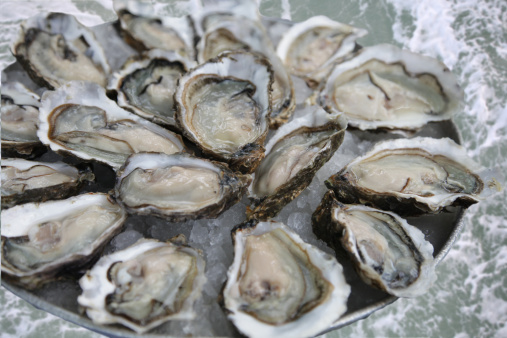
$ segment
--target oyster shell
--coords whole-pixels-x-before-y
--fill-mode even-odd
[[[35,16],[22,23],[21,30],[18,39],[12,47],[12,52],[35,82],[50,89],[57,88],[71,80],[83,80],[95,82],[105,87],[107,81],[107,76],[111,71],[104,52],[94,35],[89,29],[79,23],[73,16],[61,13],[47,13]]]
[[[231,169],[249,173],[253,171],[264,156],[263,144],[269,128],[268,117],[271,111],[270,98],[270,88],[272,80],[271,68],[265,58],[251,53],[236,52],[224,54],[197,67],[189,72],[181,78],[174,98],[177,106],[176,118],[182,129],[185,136],[199,146],[205,153],[230,164]]]
[[[179,17],[159,16],[152,4],[144,2],[132,1],[119,1],[115,0],[113,3],[118,16],[124,38],[129,45],[141,52],[150,49],[160,49],[173,52],[187,59],[191,60],[195,59],[194,43],[195,35],[192,21],[189,16],[178,18]]]
[[[174,116],[174,103],[173,98],[176,88],[178,79],[191,68],[195,67],[195,62],[187,60],[173,52],[168,52],[154,49],[145,54],[142,58],[134,58],[127,61],[123,66],[121,70],[113,74],[109,80],[108,89],[116,91],[117,97],[118,105],[133,112],[138,115],[153,122],[173,129],[177,128]]]
[[[341,266],[335,258],[302,241],[300,237],[282,223],[269,221],[271,222],[251,222],[239,225],[232,232],[234,243],[234,261],[228,272],[228,278],[223,293],[223,302],[229,318],[242,333],[250,337],[308,337],[316,335],[325,330],[346,311],[346,304],[351,288],[345,281]]]
[[[138,153],[130,156],[123,167],[119,170],[115,191],[116,198],[129,212],[137,214],[151,214],[173,221],[181,221],[200,218],[214,218],[240,200],[251,180],[249,175],[236,174],[220,162],[214,162],[184,154],[176,154],[170,155],[151,153]]]
[[[2,243],[2,277],[10,280],[27,288],[33,289],[60,276],[60,272],[64,269],[78,269],[91,260],[120,229],[126,217],[125,211],[104,194],[97,193],[81,195],[64,200],[39,203],[29,203],[21,205],[2,211],[1,216],[2,225],[1,229]]]
[[[432,121],[441,121],[449,119],[462,108],[463,92],[459,87],[456,78],[445,65],[435,59],[401,49],[392,45],[383,44],[361,49],[353,58],[336,66],[327,79],[325,85],[320,93],[319,104],[331,111],[339,111],[344,112],[349,120],[349,125],[363,130],[381,128],[415,130]]]
[[[125,249],[103,257],[81,278],[80,283],[83,292],[78,298],[78,302],[85,310],[87,314],[95,323],[104,324],[120,323],[139,333],[143,333],[169,320],[176,319],[191,319],[195,316],[192,309],[195,301],[201,295],[201,291],[206,279],[204,275],[205,263],[200,252],[179,242],[161,242],[151,239],[140,239],[133,245]]]
[[[295,108],[296,100],[291,77],[276,54],[270,39],[261,23],[257,5],[254,1],[221,1],[216,4],[206,3],[203,10],[194,14],[194,19],[200,40],[196,45],[198,61],[203,63],[227,51],[249,51],[262,54],[268,59],[272,66],[273,74],[273,80],[271,97],[272,103],[272,112],[269,118],[271,127],[275,128],[288,121]]]
[[[500,189],[500,185],[492,175],[491,171],[486,170],[466,155],[466,150],[449,139],[436,139],[419,137],[411,139],[401,139],[379,142],[367,153],[351,162],[336,174],[332,176],[325,182],[327,187],[334,190],[338,199],[345,203],[354,203],[369,204],[384,210],[390,210],[402,215],[410,216],[428,213],[437,213],[449,206],[458,206],[467,207],[485,197]]]
[[[348,253],[355,265],[356,271],[366,283],[398,297],[415,297],[425,294],[436,279],[433,257],[433,246],[426,240],[422,232],[394,213],[360,205],[345,205],[336,201],[332,191],[328,191],[313,216],[312,225],[315,233],[332,247],[337,248],[341,245]]]
[[[347,124],[346,120],[341,114],[329,114],[318,106],[314,106],[307,114],[284,125],[276,132],[266,145],[266,156],[255,172],[253,181],[249,189],[249,194],[253,201],[254,206],[249,211],[247,217],[252,218],[265,219],[273,217],[287,204],[299,195],[311,182],[315,174],[332,156],[342,142]]]
[[[328,73],[332,64],[342,59],[352,52],[356,46],[356,40],[361,37],[367,34],[366,30],[357,28],[352,26],[334,21],[325,16],[314,16],[302,22],[294,24],[283,35],[277,47],[277,54],[292,74],[306,79],[310,82],[319,83]]]
[[[105,95],[105,90],[96,84],[90,82],[72,81],[53,92],[44,93],[40,110],[40,125],[38,133],[39,139],[44,143],[50,146],[53,151],[70,153],[85,160],[94,160],[102,162],[116,169],[122,165],[130,154],[143,151],[156,151],[170,154],[186,150],[180,136],[146,120],[119,107]]]
[[[21,82],[8,82],[2,84],[1,105],[1,125],[2,153],[3,157],[10,156],[34,156],[45,149],[37,136],[37,132],[39,117],[39,112],[40,100],[39,96],[27,88]]]
[[[2,209],[10,207],[20,203],[33,202],[42,202],[51,199],[62,199],[70,196],[76,194],[85,180],[92,181],[94,177],[90,170],[84,171],[80,171],[76,168],[62,162],[57,162],[53,163],[30,161],[19,159],[2,159],[1,168],[1,195]]]

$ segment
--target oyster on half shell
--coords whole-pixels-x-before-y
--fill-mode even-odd
[[[240,200],[251,180],[250,176],[235,173],[222,163],[199,158],[186,154],[177,154],[169,155],[157,153],[139,153],[130,156],[123,167],[119,170],[115,190],[115,195],[118,201],[131,213],[147,215],[153,215],[173,221],[181,221],[202,218],[215,218]]]
[[[354,263],[357,272],[366,283],[398,297],[415,297],[425,294],[437,278],[434,270],[433,247],[424,237],[422,232],[394,213],[360,205],[345,205],[335,200],[333,191],[328,191],[312,217],[312,224],[314,233],[336,249],[341,245],[348,253]]]
[[[272,79],[271,67],[266,59],[259,55],[243,52],[226,53],[195,68],[183,76],[180,80],[175,96],[176,108],[176,118],[183,131],[184,135],[200,147],[206,154],[228,163],[231,168],[248,174],[255,169],[264,155],[263,144],[269,128],[268,118],[271,111],[270,94]]]
[[[301,238],[282,223],[272,221],[259,223],[255,221],[242,224],[234,228],[232,233],[234,244],[234,260],[228,272],[228,279],[223,291],[223,303],[229,318],[242,333],[250,337],[308,337],[313,336],[329,328],[346,310],[350,287],[346,282],[340,265],[335,258],[304,242]]]
[[[379,142],[367,153],[351,162],[336,174],[332,176],[325,182],[327,186],[335,191],[337,199],[345,203],[358,203],[372,205],[381,209],[393,211],[401,215],[412,216],[428,213],[437,213],[449,206],[457,206],[468,207],[501,188],[497,180],[492,176],[492,172],[482,167],[467,156],[465,149],[448,139],[419,138],[401,139]]]
[[[127,248],[103,257],[81,278],[80,283],[83,292],[78,298],[78,303],[85,309],[86,313],[95,323],[104,324],[120,323],[139,333],[143,333],[169,320],[188,320],[194,318],[193,305],[200,295],[206,279],[204,275],[205,263],[201,252],[186,245],[184,236],[180,236],[167,242],[162,242],[152,239],[140,239],[134,244]]]
[[[64,200],[39,203],[28,203],[1,211],[1,223],[2,277],[28,288],[32,289],[61,276],[60,272],[64,269],[77,269],[82,267],[94,257],[121,228],[126,217],[126,212],[105,194],[97,193],[90,193],[77,196]]]

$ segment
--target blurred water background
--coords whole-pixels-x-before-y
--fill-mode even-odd
[[[468,0],[423,0],[415,1],[393,0],[349,0],[301,1],[276,0],[260,2],[261,11],[264,15],[281,17],[298,21],[314,15],[326,15],[335,20],[367,29],[370,33],[358,42],[365,46],[380,43],[391,43],[442,60],[457,76],[465,92],[465,109],[453,119],[463,137],[463,144],[470,156],[487,167],[505,171],[507,160],[507,2],[503,0],[484,1]],[[414,299],[403,299],[375,313],[368,318],[326,335],[326,337],[438,336],[445,337],[507,337],[507,250],[506,189],[500,193],[470,208],[466,215],[464,230],[445,259],[437,268],[438,280],[427,295]],[[0,65],[2,69],[14,61],[8,47],[16,35],[21,21],[42,11],[59,11],[75,15],[84,25],[93,26],[116,18],[110,1],[0,1]],[[0,287],[0,337],[96,337],[100,336],[33,307],[4,289]],[[170,6],[160,2],[160,11],[177,11],[185,6],[182,1],[172,1]]]

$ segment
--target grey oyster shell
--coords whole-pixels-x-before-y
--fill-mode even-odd
[[[26,20],[22,25],[18,39],[12,47],[12,52],[35,82],[42,86],[52,89],[59,87],[68,81],[75,80],[93,81],[102,86],[107,85],[107,77],[110,72],[110,67],[102,47],[88,28],[80,24],[73,16],[62,13],[43,13]]]
[[[234,246],[234,260],[228,271],[226,284],[223,290],[223,304],[229,318],[242,333],[250,337],[312,337],[329,328],[347,309],[347,299],[350,293],[350,286],[346,283],[342,267],[334,257],[305,242],[295,233],[282,223],[270,221],[266,222],[251,221],[237,226],[232,231]]]
[[[403,216],[413,216],[429,213],[439,213],[449,206],[458,206],[467,207],[490,195],[501,188],[493,173],[485,169],[468,157],[464,148],[458,145],[448,138],[440,139],[418,137],[411,139],[403,139],[391,140],[377,143],[372,150],[351,162],[336,174],[332,176],[325,182],[327,187],[335,191],[337,199],[342,202],[351,204],[355,203],[371,205],[381,209],[393,211]]]
[[[123,167],[119,170],[115,190],[115,196],[117,200],[129,213],[145,215],[153,215],[175,222],[203,218],[215,218],[240,200],[245,192],[251,180],[250,176],[235,173],[222,163],[199,158],[186,154],[176,154],[170,155],[155,153],[138,153],[130,156]]]
[[[93,173],[89,170],[80,170],[62,162],[49,163],[45,162],[30,161],[21,159],[2,159],[1,168],[1,195],[2,209],[12,207],[17,204],[31,202],[43,202],[52,199],[62,199],[76,194],[85,181],[92,181],[94,177]]]
[[[300,194],[311,182],[315,174],[332,156],[342,143],[347,125],[346,119],[339,113],[329,114],[318,106],[314,106],[307,114],[280,127],[266,145],[266,156],[255,172],[253,181],[249,189],[249,196],[253,201],[253,205],[247,212],[247,217],[265,220],[276,216],[281,209]]]
[[[26,288],[33,289],[60,277],[61,270],[80,269],[97,255],[112,237],[120,231],[126,216],[126,212],[105,194],[97,193],[89,193],[58,201],[50,201],[42,203],[28,203],[1,211],[1,223],[2,277]]]
[[[201,295],[202,289],[206,279],[204,274],[205,263],[201,252],[184,244],[184,236],[180,235],[177,239],[164,242],[152,239],[140,239],[134,244],[127,248],[103,257],[79,280],[83,292],[78,298],[78,302],[93,322],[101,324],[110,324],[119,323],[139,333],[143,333],[169,320],[189,320],[195,317],[193,310],[194,303]]]
[[[312,216],[312,225],[314,233],[336,250],[341,246],[346,250],[353,262],[356,270],[363,280],[368,284],[398,297],[415,297],[425,294],[434,282],[436,278],[433,256],[433,246],[426,240],[422,232],[394,213],[360,205],[346,205],[338,202],[334,197],[333,191],[328,191]]]
[[[108,90],[114,90],[117,94],[117,99],[118,105],[133,112],[138,115],[155,123],[173,129],[177,129],[177,125],[174,117],[174,104],[173,97],[176,90],[178,79],[190,69],[196,66],[196,62],[185,59],[175,52],[170,52],[154,49],[146,53],[141,57],[135,57],[128,60],[119,71],[114,73],[109,80]]]
[[[200,147],[205,154],[228,163],[231,169],[247,173],[253,172],[264,156],[264,149],[263,144],[269,129],[269,123],[268,118],[271,112],[270,91],[272,80],[271,68],[268,60],[259,55],[245,52],[226,53],[195,68],[181,78],[175,95],[176,111],[176,119],[186,137]]]

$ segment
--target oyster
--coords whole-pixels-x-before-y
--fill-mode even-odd
[[[138,153],[130,156],[125,164],[119,171],[115,190],[116,198],[129,212],[139,214],[152,214],[173,221],[181,221],[199,218],[214,218],[239,201],[251,180],[249,175],[236,174],[220,162],[214,162],[184,154],[176,154],[170,155],[150,153]]]
[[[335,258],[302,241],[300,237],[280,222],[254,222],[238,225],[233,231],[234,249],[234,261],[228,272],[228,278],[223,293],[223,302],[229,318],[242,333],[250,337],[308,337],[313,336],[329,328],[346,310],[346,304],[351,288],[345,281],[341,266]]]
[[[296,102],[293,84],[290,75],[284,67],[282,62],[276,54],[270,39],[261,23],[257,5],[254,1],[221,1],[216,5],[207,3],[202,10],[193,16],[200,39],[196,47],[198,62],[203,63],[227,51],[248,51],[261,54],[267,58],[272,66],[273,74],[273,80],[271,97],[272,105],[272,113],[269,119],[271,127],[276,128],[283,123],[287,122],[295,108]]]
[[[224,54],[197,67],[189,72],[181,78],[175,95],[176,108],[176,118],[183,131],[184,135],[200,147],[205,153],[230,164],[231,169],[248,173],[254,171],[264,154],[263,144],[269,128],[268,117],[271,111],[270,98],[270,88],[272,80],[271,69],[266,59],[260,56],[249,53],[237,52]]]
[[[37,132],[39,117],[39,107],[40,105],[39,96],[31,91],[19,82],[9,82],[2,84],[1,105],[1,124],[2,156],[28,156],[35,155],[39,152],[43,151],[44,147],[37,136]]]
[[[380,128],[395,129],[416,130],[431,121],[441,121],[449,119],[462,108],[463,92],[459,87],[456,78],[445,65],[435,59],[418,54],[391,45],[383,44],[361,49],[355,57],[336,66],[333,70],[320,93],[319,103],[330,111],[340,111],[345,113],[349,120],[349,125],[363,130]]]
[[[294,24],[283,35],[277,47],[277,54],[292,74],[298,76],[305,78],[310,82],[319,83],[330,70],[332,64],[342,59],[352,52],[356,46],[356,40],[361,37],[367,34],[366,30],[357,28],[334,21],[325,16],[314,16],[302,22]]]
[[[120,323],[139,333],[143,333],[171,319],[191,319],[195,316],[192,309],[195,301],[201,295],[201,291],[206,279],[204,275],[205,263],[200,252],[182,243],[182,237],[172,242],[161,242],[151,239],[141,239],[131,246],[125,249],[103,257],[81,278],[80,283],[83,292],[78,298],[78,303],[85,309],[87,314],[95,323],[104,324]]]
[[[381,209],[393,211],[401,215],[411,216],[427,213],[437,213],[449,206],[458,206],[467,207],[483,198],[500,189],[500,184],[491,176],[491,172],[482,167],[467,156],[465,149],[448,139],[436,139],[419,137],[411,139],[400,139],[381,142],[366,154],[354,160],[325,182],[328,187],[334,190],[338,199],[345,203],[354,203],[369,204]]]
[[[38,15],[29,19],[22,24],[19,36],[12,48],[12,52],[35,82],[50,89],[57,88],[71,80],[83,80],[95,82],[102,86],[106,85],[110,68],[103,49],[97,41],[93,33],[87,28],[79,23],[73,16],[61,13],[47,13]]]
[[[190,17],[186,16],[181,18],[158,15],[152,4],[144,2],[127,1],[118,1],[114,0],[114,7],[117,12],[123,35],[126,42],[139,51],[143,51],[155,48],[173,52],[187,59],[191,60],[195,60],[194,41],[195,35],[193,25]]]
[[[105,90],[96,84],[88,82],[72,81],[53,92],[44,93],[40,110],[40,124],[38,135],[42,142],[49,145],[54,152],[68,152],[85,160],[96,160],[109,165],[115,169],[119,168],[130,154],[143,151],[161,152],[170,154],[184,151],[184,145],[180,136],[124,110],[116,105],[117,104],[106,97]]]
[[[176,128],[176,123],[174,117],[173,96],[176,89],[178,79],[191,68],[195,67],[195,62],[189,61],[172,52],[167,52],[160,50],[151,50],[141,58],[134,58],[127,61],[120,71],[113,74],[109,81],[108,89],[116,91],[118,104],[122,107],[130,110],[140,116],[158,124],[172,128]]]
[[[96,193],[81,195],[64,200],[39,203],[29,203],[21,205],[2,211],[1,216],[2,225],[1,229],[2,243],[2,277],[32,289],[60,276],[60,272],[64,269],[78,269],[91,260],[120,229],[126,217],[126,213],[105,194]]]
[[[254,203],[254,207],[250,209],[247,216],[251,218],[265,219],[273,217],[287,204],[299,195],[311,182],[314,175],[332,156],[342,142],[347,124],[346,120],[341,114],[329,114],[318,106],[314,106],[307,114],[284,125],[276,132],[266,145],[266,156],[255,172],[254,179],[249,189],[249,194]]]
[[[415,297],[426,293],[436,279],[433,257],[433,246],[426,240],[422,232],[394,213],[380,210],[361,205],[345,205],[335,201],[333,191],[328,191],[312,217],[314,232],[331,246],[337,248],[340,244],[348,252],[354,263],[357,272],[366,283],[398,297]]]
[[[76,168],[62,162],[49,163],[43,162],[29,161],[21,159],[2,159],[1,168],[1,196],[2,208],[8,208],[20,203],[31,202],[42,202],[51,199],[62,199],[68,197],[77,193],[84,181],[90,181],[94,179],[94,175],[89,171],[80,171]]]

